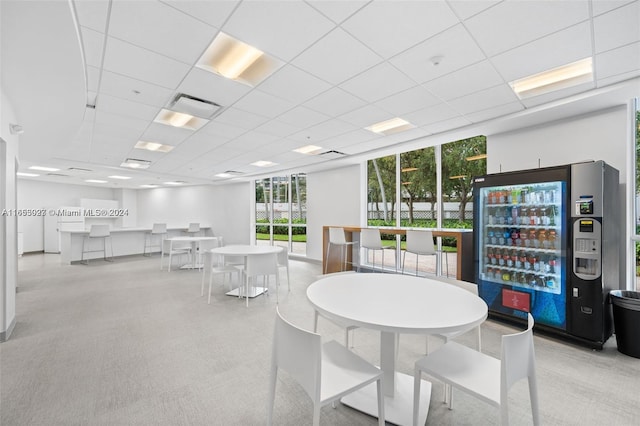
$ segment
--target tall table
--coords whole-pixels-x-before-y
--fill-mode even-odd
[[[210,252],[215,255],[243,257],[246,265],[246,259],[249,255],[277,253],[282,252],[283,248],[278,246],[256,245],[229,245],[211,249]],[[252,287],[249,292],[248,297],[252,298],[264,293],[267,289],[263,287]],[[239,296],[242,286],[241,284],[239,287],[226,293],[228,295],[235,296]]]
[[[317,311],[323,315],[349,324],[380,331],[380,367],[384,372],[385,420],[398,425],[412,425],[413,377],[396,371],[397,338],[399,334],[438,334],[470,329],[482,323],[487,317],[488,308],[483,300],[469,292],[455,286],[431,279],[392,274],[358,273],[332,276],[318,280],[307,288],[307,298]],[[342,403],[377,417],[376,388],[369,386],[342,399]],[[419,424],[424,424],[427,416],[431,390],[431,383],[422,380]]]

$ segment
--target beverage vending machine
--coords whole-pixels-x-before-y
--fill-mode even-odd
[[[527,312],[531,312],[536,321],[536,327],[578,341],[595,348],[600,348],[611,334],[611,317],[606,298],[609,290],[620,288],[619,271],[620,218],[619,209],[618,171],[602,161],[597,161],[553,167],[487,175],[474,178],[474,268],[480,296],[487,302],[492,318],[525,321]]]

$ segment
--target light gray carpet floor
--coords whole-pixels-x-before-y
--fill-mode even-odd
[[[59,266],[57,255],[25,255],[20,261],[19,287],[15,330],[10,340],[0,345],[0,424],[8,426],[36,425],[265,425],[272,333],[276,302],[275,294],[257,297],[246,309],[242,300],[225,295],[221,284],[215,286],[211,306],[200,295],[200,274],[192,271],[160,272],[158,256],[119,258],[113,263],[96,261],[88,265]],[[640,360],[616,352],[615,336],[609,340],[603,351],[595,351],[535,335],[542,425],[640,425]],[[442,386],[435,382],[427,425],[487,425],[499,423],[497,410],[487,404],[455,391],[453,411],[441,403]],[[318,264],[291,260],[291,293],[286,291],[286,281],[279,291],[282,315],[302,327],[312,329],[313,313],[304,291],[322,270]],[[299,386],[285,375],[279,380],[275,408],[275,425],[310,425],[312,405]],[[321,425],[374,425],[376,420],[338,403],[337,408],[325,407],[321,414]],[[424,336],[401,336],[398,363],[399,370],[412,375],[414,363],[424,352]],[[511,391],[509,406],[512,424],[532,424],[526,382],[520,382]],[[354,351],[375,364],[379,360],[379,335],[361,328],[356,331]],[[499,357],[500,336],[515,329],[489,320],[482,327],[483,351]],[[343,330],[323,319],[318,330],[327,339],[343,340]],[[462,337],[461,342],[473,345],[473,335]],[[440,343],[432,339],[432,350]]]

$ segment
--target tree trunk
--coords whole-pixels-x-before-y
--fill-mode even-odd
[[[373,159],[372,161],[375,169],[378,182],[380,189],[381,197],[383,205],[384,217],[384,221],[388,221],[388,208],[386,198],[385,191],[382,179],[376,159]]]

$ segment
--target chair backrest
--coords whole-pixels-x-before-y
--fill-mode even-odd
[[[190,242],[189,241],[185,241],[168,239],[164,241],[169,241],[169,244],[170,250],[179,249],[191,248],[192,246]]]
[[[535,378],[535,358],[533,338],[533,332],[534,320],[532,315],[528,312],[528,326],[526,330],[518,333],[502,336],[501,365],[501,402],[506,403],[507,393],[510,387],[519,380],[525,378]]]
[[[436,254],[436,249],[435,251],[432,232],[428,230],[406,230],[406,250],[413,253],[424,254],[422,255]]]
[[[364,248],[373,249],[382,249],[382,242],[380,233],[379,229],[361,228],[361,233],[360,238],[361,236],[360,246]]]
[[[200,227],[199,223],[190,223],[188,228],[187,232],[192,233],[198,232],[200,231]]]
[[[281,245],[282,249],[281,251],[277,253],[277,262],[279,266],[284,266],[288,267],[288,249],[286,246],[282,246]]]
[[[89,237],[96,238],[102,237],[106,237],[110,236],[110,225],[94,224],[90,227]]]
[[[152,227],[152,229],[151,233],[154,234],[163,234],[167,233],[167,230],[166,223],[154,223]]]
[[[219,247],[219,243],[218,239],[214,237],[215,238],[201,240],[198,242],[200,251],[202,252],[207,251],[214,248]]]
[[[342,244],[342,245],[346,244],[346,239],[345,235],[344,228],[338,227],[330,227],[329,230],[329,242],[335,244]]]
[[[321,336],[297,327],[283,318],[276,306],[276,318],[272,357],[272,368],[284,369],[297,381],[314,401],[318,401],[320,397],[321,363]]]
[[[246,273],[248,276],[271,275],[278,275],[278,270],[277,253],[262,253],[260,254],[251,254],[247,256],[246,263]]]

